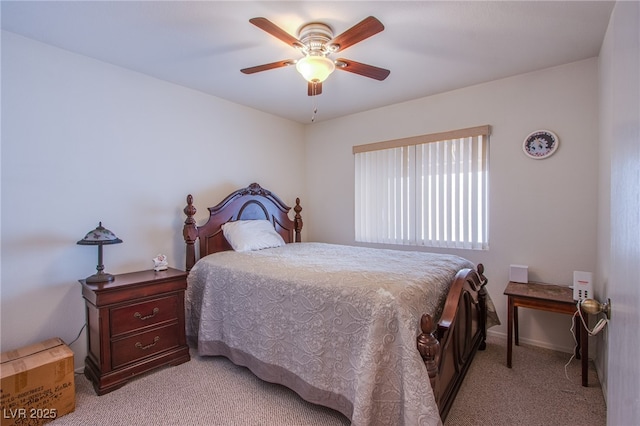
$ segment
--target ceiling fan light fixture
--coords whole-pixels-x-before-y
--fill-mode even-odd
[[[333,61],[325,56],[309,55],[297,61],[296,66],[297,71],[309,82],[323,82],[335,69],[335,65]]]

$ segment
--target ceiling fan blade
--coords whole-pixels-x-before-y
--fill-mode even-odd
[[[322,93],[322,82],[308,82],[308,96],[312,96],[319,95]]]
[[[386,79],[390,72],[389,70],[381,68],[366,64],[360,63],[355,61],[342,58],[336,60],[337,65],[336,69],[347,71],[381,81]]]
[[[384,30],[384,25],[379,20],[372,16],[369,16],[360,22],[336,37],[327,44],[333,47],[335,52],[341,51]]]
[[[253,24],[259,28],[293,47],[303,47],[303,44],[296,38],[273,23],[267,19],[262,17],[257,17],[249,20],[249,22]]]
[[[292,60],[284,60],[280,61],[261,65],[242,69],[240,71],[246,74],[251,74],[263,71],[279,68],[291,65],[296,62]]]

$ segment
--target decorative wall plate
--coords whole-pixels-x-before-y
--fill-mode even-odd
[[[535,159],[541,159],[549,157],[557,150],[559,142],[558,137],[553,132],[546,130],[540,130],[533,132],[526,137],[523,143],[523,152],[529,157]]]

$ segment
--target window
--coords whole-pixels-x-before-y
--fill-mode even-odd
[[[358,242],[412,245],[435,247],[476,249],[488,249],[488,144],[490,125],[352,147],[355,160],[355,236]]]

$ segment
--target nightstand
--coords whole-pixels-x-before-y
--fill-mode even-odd
[[[185,329],[184,297],[187,273],[173,268],[163,271],[150,270],[116,275],[114,281],[97,284],[89,284],[84,280],[80,280],[85,301],[88,332],[88,352],[85,362],[85,375],[92,381],[96,393],[100,395],[110,392],[122,386],[133,377],[165,365],[177,365],[190,360],[189,349],[186,342]]]

